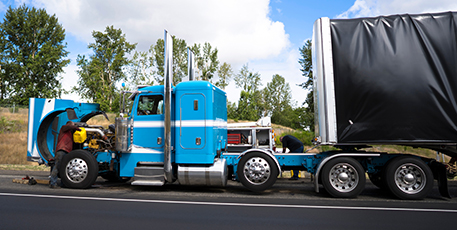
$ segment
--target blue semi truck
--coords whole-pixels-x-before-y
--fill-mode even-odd
[[[237,151],[231,151],[227,133],[227,120],[226,93],[207,81],[193,81],[191,65],[189,69],[189,81],[179,83],[175,86],[171,85],[172,68],[171,37],[165,31],[165,70],[164,85],[142,87],[132,92],[123,92],[122,99],[126,94],[133,101],[131,109],[127,113],[123,106],[114,124],[107,128],[86,124],[90,118],[104,113],[98,104],[75,102],[71,100],[30,98],[27,160],[47,164],[54,156],[57,136],[61,126],[71,119],[87,132],[81,143],[76,143],[73,151],[65,155],[60,170],[60,177],[65,186],[72,188],[89,188],[99,176],[109,180],[130,179],[132,185],[159,186],[169,183],[190,185],[225,186],[228,180],[240,181],[246,188],[259,193],[271,187],[284,170],[304,170],[314,175],[315,190],[319,193],[320,185],[333,197],[355,197],[364,189],[367,176],[377,186],[402,199],[422,199],[430,192],[436,178],[442,196],[449,197],[445,166],[435,160],[407,154],[392,154],[362,150],[372,144],[393,144],[434,149],[452,156],[455,143],[430,140],[425,135],[418,139],[405,133],[419,125],[406,121],[408,126],[398,128],[370,120],[370,112],[359,113],[373,103],[381,103],[379,95],[372,101],[362,101],[378,93],[380,83],[373,88],[357,98],[357,90],[344,91],[340,86],[351,79],[341,82],[338,70],[340,60],[335,56],[341,37],[337,29],[354,27],[358,23],[364,28],[377,28],[378,22],[382,23],[399,20],[408,25],[407,21],[424,20],[424,17],[397,16],[332,21],[327,18],[318,19],[314,25],[313,46],[313,62],[316,109],[316,144],[336,146],[339,150],[317,153],[276,153],[271,146],[272,138],[268,135],[266,148],[259,148],[256,144],[245,145]],[[361,77],[350,83],[368,83],[376,80]],[[390,114],[382,114],[389,109],[384,108],[379,119],[383,122]],[[350,74],[356,74],[357,66],[353,64]],[[394,100],[382,105],[396,104]],[[384,96],[390,90],[382,89]],[[358,34],[349,30],[350,35]],[[387,121],[398,125],[397,121]],[[387,133],[393,130],[400,133]]]

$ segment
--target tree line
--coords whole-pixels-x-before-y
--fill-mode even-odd
[[[88,101],[100,104],[104,111],[119,111],[119,92],[137,85],[150,85],[163,83],[164,67],[164,39],[159,39],[146,51],[136,51],[136,43],[129,42],[120,28],[107,26],[104,31],[92,31],[94,41],[87,46],[92,51],[91,55],[77,55],[77,63],[78,85],[67,91],[62,88],[61,81],[64,67],[70,63],[65,38],[65,31],[55,15],[50,15],[43,9],[30,8],[24,4],[16,8],[9,7],[0,26],[0,103],[13,103],[26,106],[30,97],[51,98],[60,98],[64,93],[72,91]],[[188,45],[185,40],[173,36],[173,84],[175,85],[187,76],[187,47],[191,49],[195,55],[197,80],[209,81],[224,90],[232,79],[241,90],[239,102],[228,102],[228,118],[238,120],[256,120],[264,116],[271,116],[272,122],[297,129],[313,128],[314,124],[312,86],[311,57],[311,42],[307,41],[300,50],[301,54],[299,61],[303,75],[308,79],[300,85],[308,95],[304,105],[296,106],[292,99],[290,86],[282,75],[275,74],[266,86],[262,88],[261,77],[259,73],[249,69],[246,63],[236,74],[230,64],[225,62],[221,63],[218,57],[218,49],[209,43]],[[127,86],[120,86],[119,82],[125,82]]]

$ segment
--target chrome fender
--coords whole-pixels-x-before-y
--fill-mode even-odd
[[[274,156],[273,151],[272,151],[268,149],[250,149],[241,153],[237,158],[236,158],[238,162],[240,158],[251,152],[260,152],[265,154],[272,159],[275,163],[278,170],[279,174],[281,173],[281,168],[279,163],[276,157]]]

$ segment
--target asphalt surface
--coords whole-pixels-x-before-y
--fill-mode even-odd
[[[309,178],[291,181],[281,177],[272,188],[262,193],[253,193],[247,190],[238,182],[230,181],[225,188],[186,186],[172,184],[159,187],[150,187],[132,186],[128,183],[111,183],[99,178],[92,188],[83,190],[62,188],[58,189],[51,189],[46,185],[40,184],[32,185],[13,183],[12,179],[20,179],[28,175],[37,179],[47,179],[49,172],[33,172],[0,170],[0,229],[47,229],[53,226],[63,226],[67,229],[95,228],[104,229],[153,228],[164,227],[168,228],[205,229],[211,228],[226,229],[296,229],[300,228],[321,229],[329,229],[368,228],[373,229],[448,228],[456,225],[457,209],[457,181],[449,181],[449,189],[452,199],[442,198],[436,185],[431,193],[424,200],[414,201],[399,200],[371,184],[368,179],[365,190],[355,199],[338,199],[330,197],[321,186],[321,193],[315,193],[313,184]]]

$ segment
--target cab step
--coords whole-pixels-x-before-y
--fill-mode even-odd
[[[151,186],[160,186],[164,185],[165,181],[164,174],[164,170],[163,166],[143,166],[139,167],[135,167],[134,172],[134,177],[132,182],[131,183],[132,185]]]

